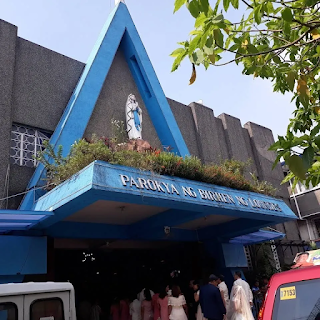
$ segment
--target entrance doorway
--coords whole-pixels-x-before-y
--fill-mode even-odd
[[[112,248],[105,244],[99,247],[93,247],[89,249],[55,249],[54,266],[55,281],[69,281],[75,286],[76,300],[76,305],[85,300],[92,302],[97,299],[104,310],[108,310],[114,298],[134,298],[143,288],[148,287],[154,291],[163,290],[168,284],[179,284],[184,293],[187,289],[190,279],[202,279],[207,269],[209,274],[215,271],[216,261],[205,255],[202,245],[198,243],[160,243],[154,242],[150,244],[133,245],[128,242],[117,248]]]

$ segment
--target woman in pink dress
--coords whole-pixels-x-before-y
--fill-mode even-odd
[[[111,306],[110,311],[110,315],[112,320],[120,320],[120,308],[119,301],[118,299],[114,299],[114,300]]]
[[[160,318],[160,310],[158,302],[159,294],[160,293],[155,293],[152,297],[152,301],[153,315],[153,319],[155,320],[159,320]]]
[[[162,290],[164,291],[159,294],[158,303],[158,304],[160,308],[160,316],[161,320],[169,320],[168,307],[168,295],[166,290]]]
[[[141,306],[141,314],[142,320],[153,320],[153,315],[152,300],[151,293],[149,289],[145,289],[144,292],[145,300],[142,301]]]
[[[130,320],[130,312],[129,303],[128,299],[123,299],[121,300],[120,301],[120,320]]]

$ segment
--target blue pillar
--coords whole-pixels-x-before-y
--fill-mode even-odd
[[[25,275],[46,274],[47,272],[47,237],[36,237],[18,236],[2,235],[0,238],[0,254],[1,258],[0,269],[0,283],[17,282],[22,282]]]
[[[231,289],[234,280],[233,277],[235,271],[248,267],[246,258],[243,246],[239,244],[222,243],[217,240],[219,239],[212,239],[205,242],[204,244],[207,255],[215,260],[215,267],[212,271],[210,270],[211,273],[221,274],[225,276],[225,281],[229,289]]]

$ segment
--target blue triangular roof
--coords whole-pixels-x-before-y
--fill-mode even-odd
[[[178,154],[182,156],[190,155],[188,149],[165,96],[145,49],[134,24],[129,12],[125,4],[120,2],[109,16],[95,45],[80,79],[56,128],[49,142],[56,147],[62,144],[64,155],[68,154],[73,143],[83,136],[114,58],[119,47],[122,49],[132,74],[159,138],[163,146],[169,146]],[[43,165],[39,164],[35,172],[28,185],[28,189],[32,189],[39,184],[44,171]],[[33,204],[37,197],[34,191],[30,191],[25,197],[21,205],[20,209],[31,209]]]

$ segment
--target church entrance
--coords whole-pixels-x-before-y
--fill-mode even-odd
[[[187,292],[190,279],[200,279],[215,271],[216,261],[205,254],[202,244],[196,243],[173,243],[157,242],[145,244],[141,243],[134,246],[130,243],[123,243],[120,247],[111,249],[106,245],[89,249],[55,249],[54,260],[54,281],[69,281],[74,285],[77,305],[84,301],[93,302],[97,299],[106,313],[114,299],[134,298],[143,288],[148,287],[154,291],[162,290],[168,285],[179,284],[183,291]]]

